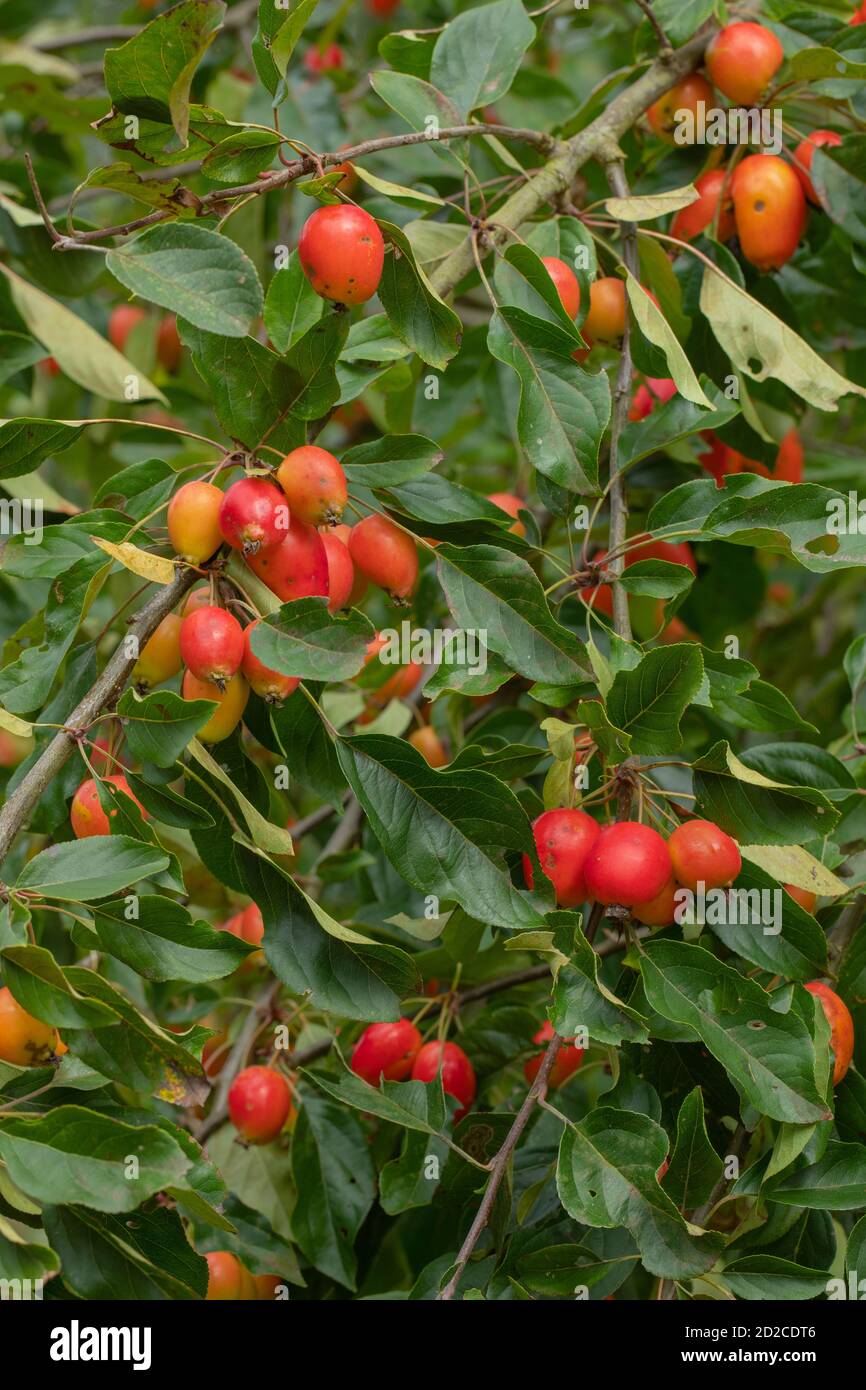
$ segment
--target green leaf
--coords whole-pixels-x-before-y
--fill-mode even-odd
[[[839,818],[839,813],[823,792],[806,787],[785,785],[751,769],[735,755],[726,742],[719,742],[693,764],[694,788],[699,813],[718,824],[740,841],[751,845],[772,844],[781,845],[802,843],[816,836],[828,835]]]
[[[535,27],[527,15],[521,0],[496,0],[493,4],[482,5],[459,14],[448,22],[436,41],[432,57],[430,76],[432,84],[453,101],[461,116],[465,117],[477,107],[491,105],[509,90],[525,52],[535,39]]]
[[[705,375],[700,380],[701,390],[714,407],[711,414],[678,394],[665,403],[655,407],[651,415],[642,420],[627,422],[620,437],[618,454],[620,469],[625,469],[656,452],[665,453],[671,445],[700,431],[707,430],[717,431],[739,415],[740,407],[737,401],[727,399]]]
[[[82,434],[85,427],[84,421],[75,425],[62,421],[20,417],[0,424],[0,479],[13,478],[33,472],[45,458],[69,448]]]
[[[410,957],[396,947],[379,944],[334,920],[323,908],[309,898],[291,878],[261,856],[241,849],[239,859],[248,894],[260,907],[265,924],[264,951],[272,971],[295,993],[309,991],[316,1007],[347,1017],[369,1021],[387,1021],[399,1018],[399,999],[412,990],[418,977]]]
[[[115,110],[158,121],[171,121],[182,146],[186,144],[190,118],[189,96],[193,76],[200,60],[215,37],[226,9],[221,0],[183,0],[152,21],[120,48],[106,50],[104,65],[105,85]]]
[[[816,1162],[764,1187],[765,1193],[774,1202],[813,1209],[837,1211],[863,1209],[866,1180],[866,1148],[861,1144],[830,1141],[822,1157]]]
[[[205,922],[195,921],[184,907],[168,898],[145,894],[134,899],[134,915],[130,916],[130,903],[123,898],[101,903],[93,910],[92,928],[99,940],[100,949],[115,957],[146,979],[158,981],[182,980],[192,985],[224,978],[235,970],[251,952],[245,943],[226,931],[216,931]]]
[[[708,266],[704,272],[700,300],[701,311],[709,321],[716,338],[737,369],[755,381],[771,378],[781,381],[810,404],[822,410],[836,411],[840,398],[850,393],[866,396],[866,390],[845,379],[819,354],[781,320],[726,276]]]
[[[439,128],[451,128],[463,124],[459,110],[451,100],[430,83],[410,74],[382,69],[370,72],[370,84],[379,97],[391,107],[413,131],[420,132],[428,129],[431,117],[437,121]],[[453,165],[462,163],[452,141],[449,145],[431,140],[430,149],[439,159]]]
[[[805,1023],[793,1009],[780,1013],[761,986],[721,962],[700,946],[658,939],[640,949],[640,969],[649,1005],[665,1018],[688,1027],[722,1065],[743,1099],[771,1118],[805,1124],[831,1116],[816,1087],[816,1049]]]
[[[716,9],[716,0],[653,0],[652,7],[661,27],[674,46],[679,46],[687,41],[712,15]]]
[[[291,253],[288,264],[274,274],[267,291],[264,307],[265,328],[271,343],[278,353],[286,353],[322,316],[324,304],[322,299],[316,294],[303,272],[296,248]]]
[[[25,864],[14,886],[14,890],[27,891],[49,899],[87,902],[110,896],[141,880],[159,874],[169,866],[169,856],[160,850],[124,836],[99,836],[52,845],[41,851]]]
[[[214,702],[206,700],[185,700],[172,691],[152,692],[142,697],[130,688],[121,696],[116,709],[123,720],[131,755],[140,761],[166,768],[173,766],[193,737],[212,715],[216,707]]]
[[[387,221],[380,221],[379,225],[383,236],[392,249],[391,254],[386,254],[378,295],[396,334],[430,366],[443,371],[459,348],[462,326],[457,315],[435,292],[417,262],[410,242],[402,230]]]
[[[723,1164],[709,1140],[706,1129],[703,1094],[698,1085],[684,1099],[678,1112],[675,1144],[668,1169],[662,1181],[665,1191],[679,1208],[689,1211],[698,1207],[709,1198],[723,1172]]]
[[[356,1236],[374,1201],[376,1189],[373,1166],[364,1132],[353,1114],[327,1097],[306,1090],[305,1102],[294,1131],[291,1152],[292,1175],[298,1192],[316,1194],[316,1200],[298,1202],[293,1214],[293,1232],[302,1251],[313,1266],[350,1289],[356,1288],[357,1261],[354,1246]]]
[[[599,978],[599,957],[581,931],[575,930],[573,936],[573,943],[568,959],[556,950],[553,956],[554,984],[550,1009],[550,1019],[556,1031],[566,1037],[574,1036],[578,1030],[585,1029],[594,1041],[616,1047],[624,1042],[643,1043],[649,1040],[646,1022],[637,1011],[631,1008]],[[572,914],[550,913],[547,919],[551,926],[572,925]]]
[[[250,126],[220,141],[202,162],[202,171],[210,178],[218,182],[230,184],[241,184],[251,182],[262,172],[270,167],[281,142],[276,132]]]
[[[610,389],[607,374],[585,372],[572,358],[575,343],[571,334],[557,325],[535,317],[519,309],[504,307],[492,314],[487,343],[492,355],[514,369],[521,383],[517,428],[520,444],[533,466],[559,487],[584,494],[595,494],[598,486],[598,457],[602,437],[610,418]]]
[[[474,631],[490,650],[503,657],[512,670],[531,680],[563,685],[580,683],[590,677],[584,644],[554,618],[536,574],[523,558],[499,547],[477,545],[460,547],[444,544],[436,548],[437,572],[451,613],[464,631]]]
[[[56,1205],[71,1203],[110,1213],[131,1211],[161,1190],[175,1186],[183,1187],[192,1165],[188,1156],[169,1132],[154,1124],[130,1125],[77,1106],[63,1105],[40,1117],[19,1118],[0,1114],[0,1156],[6,1161],[11,1179],[38,1202]]]
[[[393,737],[368,735],[339,741],[338,752],[343,771],[365,811],[371,827],[385,853],[402,877],[424,894],[462,905],[469,915],[481,921],[513,928],[538,927],[541,914],[511,883],[502,852],[529,849],[529,821],[512,791],[488,772],[433,770],[411,744]]]
[[[22,650],[20,655],[0,670],[0,699],[7,710],[19,714],[38,708],[47,700],[57,677],[58,667],[74,642],[80,624],[106,578],[110,569],[101,553],[93,551],[80,559],[54,581],[51,587],[43,618],[41,640]]]
[[[567,1214],[586,1226],[606,1228],[625,1227],[637,1244],[643,1265],[649,1273],[665,1278],[694,1277],[712,1268],[723,1240],[716,1232],[699,1235],[687,1224],[656,1179],[656,1171],[667,1155],[668,1141],[665,1131],[645,1114],[599,1106],[576,1125],[569,1124],[562,1134],[557,1171],[557,1190]]]
[[[700,651],[695,644],[684,643],[655,648],[647,653],[633,669],[618,671],[606,700],[607,713],[614,726],[628,734],[634,753],[669,753],[681,744],[680,721],[702,684],[704,673]]]
[[[412,434],[400,435],[389,434],[370,442],[357,445],[347,451],[340,462],[350,483],[369,488],[381,487],[392,488],[424,476],[441,461],[443,455],[439,446],[425,436]]]
[[[79,1299],[148,1301],[204,1299],[207,1287],[207,1265],[191,1247],[178,1212],[163,1206],[137,1210],[134,1222],[92,1212],[83,1207],[48,1207],[44,1214],[46,1234],[62,1260],[63,1282]]]
[[[296,600],[283,604],[279,611],[257,625],[250,641],[253,654],[271,670],[311,680],[336,681],[349,679],[363,668],[368,645],[375,631],[369,619],[355,609],[345,618],[333,618],[328,611],[327,600],[313,597]]]
[[[29,946],[7,947],[2,954],[4,984],[8,986],[13,996],[28,1013],[54,1026],[66,1029],[99,1028],[118,1023],[117,1015],[104,1005],[79,995],[49,951],[41,947]]]
[[[135,294],[174,312],[200,329],[233,338],[244,337],[263,308],[262,290],[255,267],[238,245],[230,239],[204,227],[175,223],[151,227],[107,253],[106,266],[118,281]]]
[[[825,934],[813,917],[785,892],[779,890],[779,881],[756,864],[745,860],[734,890],[743,908],[734,913],[727,908],[718,914],[707,912],[707,924],[729,949],[754,965],[793,980],[808,981],[823,973],[827,966],[827,946]],[[747,908],[742,893],[777,904],[781,910],[781,920],[758,921]]]
[[[721,1277],[737,1298],[747,1300],[809,1300],[826,1294],[828,1285],[828,1271],[809,1269],[782,1258],[761,1253],[738,1257],[724,1268]]]
[[[266,434],[270,444],[287,452],[303,442],[303,431],[298,420],[282,418],[288,404],[302,393],[302,384],[286,360],[251,337],[237,338],[203,333],[186,323],[178,322],[182,342],[192,352],[195,368],[207,387],[220,425],[231,438],[253,450]]]
[[[346,1068],[342,1072],[338,1081],[319,1072],[304,1073],[305,1077],[342,1105],[347,1105],[406,1129],[432,1137],[443,1137],[447,1134],[448,1114],[441,1084],[417,1081],[391,1082],[382,1079],[378,1089],[356,1076]]]

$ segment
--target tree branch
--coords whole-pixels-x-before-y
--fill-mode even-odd
[[[555,1033],[548,1046],[538,1072],[493,1163],[491,1174],[481,1204],[458,1254],[454,1273],[446,1286],[437,1296],[437,1301],[452,1301],[456,1292],[462,1275],[489,1220],[497,1194],[514,1150],[528,1122],[537,1101],[543,1098],[547,1090],[547,1081],[562,1043],[562,1038]]]
[[[578,171],[592,158],[609,159],[618,155],[617,142],[655,101],[697,66],[710,39],[719,27],[710,21],[688,42],[669,56],[659,57],[635,83],[612,101],[605,111],[568,141],[562,151],[518,189],[496,212],[496,227],[486,234],[487,248],[504,245],[512,232],[534,215],[543,204],[553,201],[570,188]],[[467,237],[466,241],[449,254],[431,277],[434,287],[441,296],[449,293],[474,269],[473,238]]]
[[[667,55],[662,59],[669,62],[669,57],[672,52],[672,46],[660,22],[654,12],[652,0],[636,0],[637,4],[647,18],[655,33],[660,46],[662,55]]]
[[[613,557],[608,568],[614,577],[613,591],[613,623],[617,635],[625,641],[632,640],[627,593],[616,580],[623,574],[625,560],[624,550],[628,510],[624,480],[619,471],[618,450],[620,435],[626,423],[631,389],[632,365],[630,337],[631,328],[627,294],[625,325],[613,396],[609,455],[610,485],[610,522],[608,548]],[[622,222],[621,227],[624,263],[632,276],[639,280],[639,267],[635,224]],[[615,196],[621,198],[630,196],[623,161],[619,159],[608,163],[606,172],[609,184]]]
[[[125,639],[122,638],[92,689],[69,715],[63,731],[58,733],[6,801],[0,812],[0,866],[4,861],[17,834],[46,789],[68,760],[76,746],[78,730],[88,725],[121,693],[129,678],[137,658],[125,656]],[[158,625],[200,577],[194,569],[183,569],[169,585],[161,587],[141,610],[129,628],[129,634],[138,638],[139,648],[143,647]]]
[[[485,123],[476,123],[441,129],[434,134],[418,131],[366,140],[354,146],[321,155],[305,155],[286,164],[282,168],[252,182],[224,189],[215,189],[200,198],[197,217],[223,215],[227,205],[242,199],[261,195],[286,186],[306,174],[316,173],[323,167],[332,167],[388,149],[494,134],[499,137],[529,144],[547,155],[558,148],[558,142],[545,132]],[[113,226],[53,237],[58,250],[72,250],[164,222],[175,218],[176,211],[169,206]],[[34,187],[37,204],[41,204],[41,196]]]

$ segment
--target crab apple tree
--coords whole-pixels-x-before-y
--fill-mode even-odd
[[[224,1344],[198,1335],[196,1302],[558,1301],[644,1302],[648,1321],[786,1300],[823,1306],[866,1249],[866,656],[861,442],[866,427],[864,29],[853,0],[528,5],[525,0],[139,3],[107,18],[82,0],[2,7],[0,144],[0,1292],[40,1279],[46,1308],[126,1300],[177,1303],[192,1357]]]

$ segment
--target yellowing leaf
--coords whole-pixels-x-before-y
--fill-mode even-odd
[[[0,727],[17,738],[25,739],[31,737],[33,725],[0,707]]]
[[[116,544],[95,536],[89,538],[100,548],[127,569],[150,582],[166,585],[172,583],[176,575],[176,566],[173,560],[151,554],[127,542]]]
[[[268,821],[242,793],[216,760],[197,739],[193,737],[188,746],[191,754],[211,776],[229,788],[242,813],[254,845],[267,854],[290,855],[294,853],[292,838],[288,831]]]
[[[672,377],[681,396],[704,408],[712,409],[712,405],[701,388],[699,381],[680,344],[664,315],[633,275],[626,270],[626,283],[630,303],[638,324],[644,336],[664,353]]]
[[[688,206],[698,200],[699,195],[693,185],[689,185],[655,194],[622,198],[614,197],[607,199],[605,206],[608,213],[617,220],[635,223],[655,219],[677,211]]]
[[[866,396],[866,391],[840,375],[798,335],[765,307],[716,269],[708,266],[704,274],[699,305],[710,323],[717,340],[739,370],[759,382],[771,377],[781,381],[813,406],[826,411],[836,411],[839,398],[850,393]]]
[[[837,897],[849,891],[849,887],[800,845],[741,845],[740,849],[744,858],[756,864],[780,882],[790,884],[823,897]]]
[[[0,272],[5,276],[13,303],[33,336],[41,342],[66,376],[96,395],[110,400],[128,403],[136,400],[157,399],[167,404],[166,399],[153,383],[86,322],[65,306],[17,275],[4,264],[0,263]]]

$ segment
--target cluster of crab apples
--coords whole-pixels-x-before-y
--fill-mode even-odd
[[[790,259],[800,243],[808,221],[808,204],[821,205],[810,175],[815,149],[840,145],[843,137],[833,130],[818,129],[802,140],[787,160],[775,153],[752,153],[728,168],[709,168],[694,181],[699,199],[675,215],[671,236],[687,242],[709,229],[720,243],[737,236],[743,256],[760,271],[778,269]],[[646,116],[653,132],[669,144],[686,144],[684,118],[697,119],[717,108],[714,87],[738,108],[754,109],[771,97],[770,87],[784,61],[783,47],[773,31],[758,23],[740,20],[723,28],[706,51],[707,76],[695,72],[678,83],[651,106]]]

